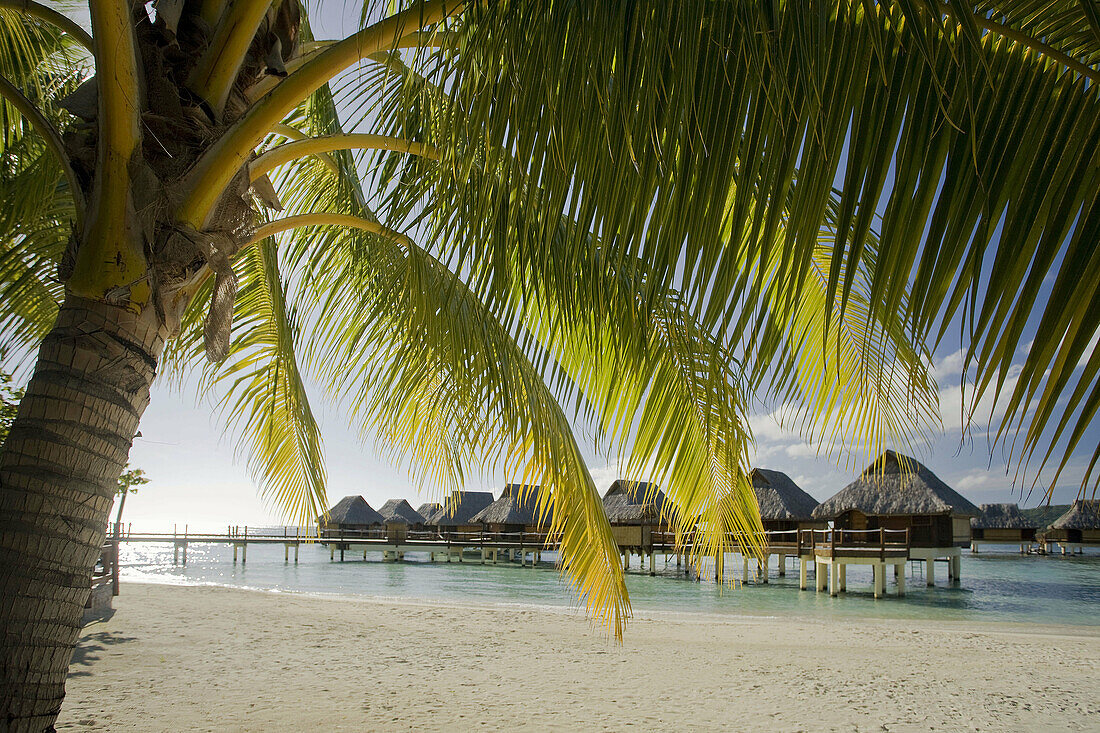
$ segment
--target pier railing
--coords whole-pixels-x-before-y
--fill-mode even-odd
[[[908,556],[911,541],[909,529],[852,529],[835,528],[831,529],[810,529],[800,530],[800,546],[805,542],[801,538],[808,534],[811,551],[816,555],[819,551],[834,556],[838,553],[843,554],[847,552],[863,554],[873,553],[877,549],[880,558],[884,559],[889,554],[893,555],[903,551]]]

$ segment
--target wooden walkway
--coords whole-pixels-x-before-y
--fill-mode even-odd
[[[173,543],[174,562],[186,564],[188,544],[220,544],[233,546],[233,562],[246,563],[249,544],[284,545],[284,560],[297,562],[301,544],[320,544],[328,546],[331,560],[344,560],[347,553],[382,552],[384,562],[402,561],[406,552],[428,552],[431,559],[462,562],[468,553],[477,553],[482,564],[516,560],[532,567],[541,560],[541,552],[558,550],[559,537],[543,532],[453,532],[430,530],[407,530],[319,531],[315,528],[287,527],[228,527],[225,533],[190,533],[185,525],[183,532],[147,533],[120,530],[114,535],[119,543]],[[785,576],[788,559],[798,559],[801,590],[807,590],[808,569],[812,568],[817,591],[828,590],[833,597],[846,590],[846,568],[851,564],[872,565],[875,597],[886,594],[886,566],[893,565],[898,596],[905,595],[905,564],[911,560],[924,560],[928,585],[934,584],[934,559],[911,548],[908,530],[804,529],[766,532],[761,543],[765,550],[762,559],[740,552],[735,542],[731,542],[731,552],[742,554],[743,570],[740,580],[767,583],[771,556],[777,556],[779,577]],[[693,538],[689,534],[678,544],[673,533],[653,531],[646,547],[622,547],[624,570],[630,570],[633,555],[640,555],[640,568],[656,574],[659,555],[667,568],[674,557],[676,567],[691,575],[692,567],[685,559],[691,552]],[[725,557],[712,558],[715,581],[722,582],[729,580],[725,567]],[[957,557],[948,560],[952,580],[959,579]]]

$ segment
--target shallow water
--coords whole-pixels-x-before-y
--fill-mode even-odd
[[[1100,553],[1093,548],[1078,556],[1022,556],[1009,550],[983,549],[979,556],[963,551],[961,583],[950,584],[945,563],[937,564],[935,588],[926,588],[922,563],[910,563],[907,568],[907,596],[896,598],[892,572],[888,572],[887,597],[876,600],[872,595],[870,566],[848,566],[847,592],[836,598],[812,590],[799,592],[797,563],[789,562],[786,577],[780,578],[773,558],[768,585],[752,584],[734,589],[707,581],[695,582],[676,571],[673,560],[654,577],[637,569],[637,556],[626,579],[633,610],[775,616],[900,618],[1100,625]],[[365,561],[352,550],[345,554],[346,562],[331,562],[324,546],[302,545],[298,564],[284,562],[282,545],[249,545],[247,564],[233,564],[231,547],[218,544],[189,544],[187,565],[173,565],[171,544],[124,544],[119,552],[123,580],[197,585],[202,584],[289,592],[355,595],[376,598],[574,607],[579,603],[555,570],[553,553],[543,553],[543,562],[534,569],[511,563],[481,565],[478,554],[468,554],[463,562],[428,562],[428,553],[407,553],[404,563],[383,563],[379,552],[369,552]],[[726,561],[727,572],[741,573],[741,559],[733,555]]]

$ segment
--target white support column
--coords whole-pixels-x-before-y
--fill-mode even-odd
[[[329,543],[330,553],[330,562],[334,561],[335,545]],[[234,545],[234,561],[236,561],[236,545]]]
[[[897,583],[897,595],[900,597],[904,597],[906,593],[906,574],[903,567],[895,564],[895,572]],[[902,571],[899,573],[899,569]]]
[[[655,576],[656,572],[655,561],[655,553],[651,550],[649,554],[649,576]]]
[[[808,561],[804,558],[799,557],[799,563],[800,567],[799,574],[799,584],[800,590],[806,590],[807,586],[807,569]]]
[[[743,555],[743,582],[748,582],[749,578],[749,561],[747,556]]]
[[[179,542],[174,543],[173,550],[173,565],[178,564],[179,548]],[[233,558],[236,560],[236,557]]]
[[[299,551],[300,543],[295,543],[294,546],[295,564],[298,564],[299,560]]]
[[[246,563],[247,559],[247,543],[242,543],[242,547],[241,560],[242,565]]]
[[[480,551],[480,564],[484,565],[486,560],[486,550],[483,546]]]
[[[874,592],[875,598],[881,598],[885,593],[885,564],[881,563],[873,564],[874,584]]]
[[[935,558],[928,558],[925,562],[925,567],[926,583],[929,588],[935,585]]]
[[[839,590],[842,592],[846,592],[846,569],[847,565],[845,563],[841,563],[838,568]]]
[[[837,596],[839,591],[839,564],[833,559],[829,564],[829,588],[831,596]]]
[[[783,554],[778,554],[778,577],[785,577],[786,573],[786,564],[787,556]]]
[[[979,546],[977,541],[972,540],[971,544],[970,549],[973,554],[979,554]]]
[[[284,543],[284,563],[288,563],[289,561],[289,544]]]
[[[827,580],[827,570],[824,564],[815,561],[815,581],[816,591],[820,592],[826,590]]]
[[[770,555],[765,554],[762,560],[758,562],[758,573],[762,584],[768,584],[769,576]]]
[[[955,582],[961,582],[961,555],[955,555],[950,560],[950,564],[952,571],[952,580]]]

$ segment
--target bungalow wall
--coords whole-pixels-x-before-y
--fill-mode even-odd
[[[972,538],[975,540],[996,541],[1015,542],[1027,542],[1034,541],[1036,537],[1036,528],[972,528]]]
[[[856,510],[851,510],[838,516],[834,523],[835,527],[842,529],[871,530],[882,528],[893,530],[909,530],[910,545],[914,547],[936,548],[968,545],[972,536],[968,517],[942,514],[936,515],[866,515]]]
[[[1100,529],[1049,529],[1045,534],[1046,541],[1077,543],[1096,543],[1100,544]]]
[[[653,532],[662,532],[669,531],[665,525],[644,524],[640,525],[619,525],[613,524],[611,527],[613,539],[620,548],[627,547],[650,547],[653,543],[652,536]]]
[[[828,523],[824,521],[808,520],[781,520],[763,519],[762,523],[765,531],[785,531],[807,529],[825,529]]]

